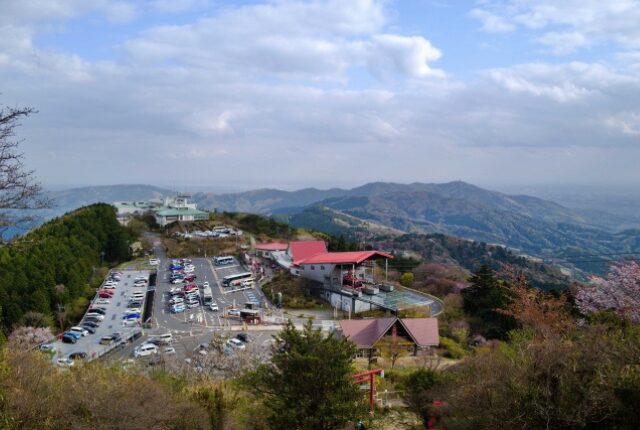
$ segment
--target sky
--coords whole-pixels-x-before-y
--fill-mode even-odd
[[[421,0],[236,1],[194,0],[0,0],[0,106],[33,106],[39,113],[23,120],[18,132],[26,162],[45,186],[144,183],[171,187],[284,188],[354,186],[372,181],[423,182],[465,181],[486,186],[553,184],[640,184],[640,0],[491,0],[469,1]]]

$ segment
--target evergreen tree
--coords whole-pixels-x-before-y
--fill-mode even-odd
[[[273,350],[272,364],[264,364],[248,377],[248,386],[264,398],[268,413],[268,422],[272,429],[313,429],[321,430],[342,429],[347,422],[356,418],[362,410],[361,396],[352,376],[355,372],[353,366],[353,358],[356,352],[355,346],[346,339],[338,339],[332,333],[325,337],[319,329],[314,329],[310,320],[304,327],[303,331],[296,330],[293,324],[289,321],[280,334],[275,337],[276,341]]]
[[[477,318],[480,324],[475,328],[482,332],[488,337],[492,338],[505,339],[509,330],[511,330],[517,327],[516,321],[510,316],[506,315],[502,312],[511,301],[512,295],[509,289],[509,285],[496,277],[494,271],[486,265],[482,265],[479,269],[468,281],[472,284],[461,292],[465,303],[463,305],[466,313]]]

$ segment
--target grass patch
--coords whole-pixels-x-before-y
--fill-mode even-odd
[[[321,309],[328,308],[328,304],[318,298],[311,295],[309,281],[302,278],[294,277],[287,273],[283,272],[277,274],[273,279],[262,287],[264,292],[273,303],[278,303],[278,294],[282,293],[282,303],[284,307],[291,309]]]

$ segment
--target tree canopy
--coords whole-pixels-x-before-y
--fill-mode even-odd
[[[268,413],[268,422],[272,429],[307,429],[328,430],[342,428],[347,422],[356,418],[362,411],[361,396],[358,386],[354,384],[352,376],[355,372],[352,364],[356,351],[355,347],[349,340],[336,338],[332,333],[326,336],[318,329],[314,329],[310,321],[299,332],[290,321],[275,338],[272,363],[263,365],[247,377],[248,386],[263,397]]]
[[[480,324],[476,328],[483,332],[487,337],[501,339],[506,339],[508,331],[516,327],[514,319],[510,316],[504,314],[501,310],[505,309],[511,301],[512,295],[508,283],[497,278],[494,271],[486,265],[482,265],[478,271],[469,279],[471,285],[463,290],[462,294],[464,301],[464,309],[467,314],[477,318]]]
[[[10,244],[0,248],[0,303],[2,307],[0,311],[0,329],[7,332],[16,325],[21,324],[23,316],[29,311],[52,315],[59,305],[63,306],[89,293],[88,286],[95,269],[103,263],[115,263],[129,259],[129,247],[132,237],[129,231],[118,223],[114,207],[106,204],[95,204],[77,210],[62,217],[52,220]]]

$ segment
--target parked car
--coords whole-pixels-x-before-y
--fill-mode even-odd
[[[85,327],[98,328],[100,325],[100,323],[95,321],[87,321],[87,319],[86,317],[82,323],[82,326]]]
[[[48,352],[53,352],[55,349],[55,345],[52,343],[45,343],[38,346],[41,351]]]
[[[62,342],[65,343],[75,344],[77,341],[79,339],[74,336],[68,334],[64,334],[62,337]]]
[[[87,319],[90,321],[95,320],[100,321],[104,320],[105,316],[99,313],[87,313],[85,319],[90,318],[92,319]]]
[[[99,342],[102,345],[110,345],[114,343],[115,337],[112,335],[106,335],[101,338]]]
[[[87,353],[82,351],[77,351],[70,354],[69,354],[68,358],[72,360],[79,360],[77,359],[83,360],[87,358]]]
[[[240,316],[240,310],[236,309],[229,309],[227,312],[228,315],[231,316]]]
[[[133,312],[129,313],[126,313],[123,318],[124,319],[137,319],[141,318],[141,314],[138,312]]]
[[[186,309],[184,305],[175,305],[171,307],[170,310],[173,313],[181,313],[185,311]]]
[[[149,264],[153,266],[155,266],[159,265],[159,260],[155,258],[151,258],[153,259],[149,259]]]
[[[236,338],[232,338],[227,341],[227,343],[228,345],[236,349],[240,349],[241,350],[246,348],[245,344],[240,340]]]
[[[251,340],[250,336],[246,333],[238,333],[236,336],[236,338],[245,343],[250,343],[251,341]]]
[[[159,345],[167,345],[171,343],[173,339],[172,334],[170,333],[163,333],[165,334],[161,334],[153,336],[149,341],[150,342]]]
[[[76,338],[76,340],[79,340],[82,336],[83,335],[79,333],[74,331],[67,331],[63,334],[67,336],[72,336]]]
[[[141,345],[135,349],[133,354],[135,358],[153,355],[158,353],[158,347],[155,345],[150,343],[146,343]]]
[[[131,318],[133,319],[124,319],[122,322],[122,326],[125,327],[135,327],[139,325],[139,320],[135,318]]]
[[[95,334],[96,330],[95,327],[93,327],[89,325],[88,324],[87,326],[88,322],[81,324],[81,327],[88,331],[91,334]]]
[[[56,362],[57,366],[61,367],[68,368],[72,367],[74,365],[74,361],[72,359],[68,358],[60,358],[56,360]]]
[[[106,314],[106,309],[102,307],[94,306],[93,306],[89,308],[88,312],[97,313],[104,315]]]
[[[165,347],[162,349],[162,353],[166,355],[171,355],[176,354],[176,351],[174,347],[170,346],[169,347]]]
[[[104,299],[109,299],[113,298],[113,294],[105,291],[101,291],[98,293],[98,297]]]
[[[78,326],[74,326],[69,329],[70,332],[72,332],[80,334],[80,336],[87,336],[89,333],[90,332],[86,329],[82,327]]]
[[[110,300],[109,299],[99,298],[94,301],[94,304],[99,305],[106,305],[110,304]]]
[[[191,302],[186,304],[187,308],[192,309],[196,308],[200,306],[199,302]]]

